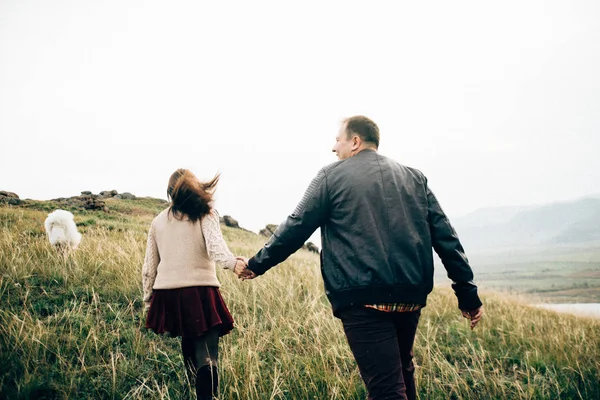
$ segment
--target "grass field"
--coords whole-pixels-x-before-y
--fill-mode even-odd
[[[153,199],[107,201],[108,213],[73,210],[84,238],[80,248],[67,259],[57,256],[47,242],[43,229],[44,216],[57,205],[47,202],[27,202],[24,207],[0,207],[0,399],[183,399],[187,384],[177,339],[161,337],[144,330],[141,296],[141,271],[149,222],[165,204]],[[415,346],[416,377],[420,399],[600,399],[600,321],[557,314],[527,306],[528,298],[482,291],[486,315],[474,332],[456,308],[457,303],[450,289],[436,287],[422,315]],[[280,266],[254,281],[239,282],[230,271],[219,271],[222,293],[236,321],[236,330],[222,339],[220,358],[221,374],[220,399],[364,399],[366,393],[339,323],[333,316],[323,292],[317,256],[302,250]],[[222,227],[232,252],[250,257],[267,239],[244,231]]]
[[[468,254],[476,274],[477,281],[482,288],[517,293],[526,293],[529,297],[544,301],[559,303],[600,303],[600,248],[592,246],[588,247],[565,246],[531,249],[527,252],[518,250],[504,252],[496,251],[494,255]],[[444,281],[442,271],[438,271],[438,281]]]

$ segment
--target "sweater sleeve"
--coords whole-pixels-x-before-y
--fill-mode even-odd
[[[202,225],[202,230],[204,237],[209,258],[225,269],[234,269],[237,260],[229,249],[223,237],[220,227],[219,215],[217,211],[213,209],[210,213],[204,216],[201,221]]]
[[[153,286],[156,278],[158,265],[160,261],[160,257],[155,237],[155,228],[154,221],[151,225],[148,235],[146,253],[142,271],[143,297],[143,302],[149,302],[152,295]]]

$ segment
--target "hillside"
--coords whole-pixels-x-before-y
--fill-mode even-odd
[[[466,248],[475,250],[538,246],[573,245],[600,242],[600,198],[590,197],[575,201],[537,206],[507,207],[491,208],[479,210],[462,217],[453,219],[453,223]]]
[[[178,340],[160,337],[142,329],[141,272],[148,226],[154,215],[166,205],[157,199],[106,199],[104,210],[86,210],[78,206],[71,206],[83,238],[80,248],[66,260],[56,254],[46,241],[43,224],[47,213],[57,207],[57,202],[26,201],[19,205],[0,205],[0,398],[41,399],[180,399],[187,389]],[[513,299],[490,292],[482,294],[487,316],[473,332],[456,308],[456,300],[448,288],[435,288],[422,315],[415,347],[416,375],[420,399],[536,399],[559,398],[587,399],[600,398],[600,321],[557,314],[528,306],[523,299]],[[281,265],[254,281],[240,282],[228,271],[218,271],[224,297],[236,321],[236,330],[221,341],[221,399],[365,399],[365,391],[338,320],[333,317],[323,291],[317,255],[302,250]],[[235,255],[251,256],[268,239],[255,234],[223,226],[224,235]]]

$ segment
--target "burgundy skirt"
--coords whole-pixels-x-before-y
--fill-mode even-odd
[[[202,336],[208,330],[215,327],[219,327],[221,336],[225,335],[233,329],[234,321],[217,287],[199,286],[173,289],[162,289],[154,290],[146,321],[146,328],[150,329],[159,334],[167,333],[172,337],[180,336],[185,338]]]

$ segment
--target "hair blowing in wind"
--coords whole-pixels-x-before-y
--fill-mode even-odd
[[[171,201],[171,205],[170,212],[177,218],[181,220],[185,214],[191,221],[195,222],[210,212],[212,205],[213,195],[219,180],[220,174],[215,175],[213,179],[207,182],[202,182],[190,171],[186,169],[178,169],[170,176],[167,192],[167,194]]]

